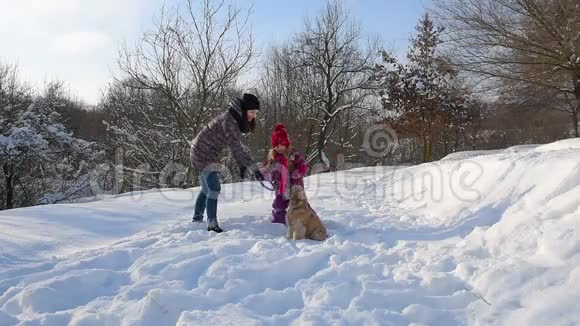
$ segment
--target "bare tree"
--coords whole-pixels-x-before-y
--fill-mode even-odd
[[[271,48],[266,57],[264,63],[259,81],[259,88],[261,97],[265,104],[261,115],[261,119],[271,125],[275,123],[286,123],[290,129],[294,120],[290,117],[297,115],[301,110],[302,104],[298,103],[299,99],[297,92],[299,88],[297,85],[298,81],[297,73],[294,68],[295,64],[292,59],[293,57],[291,44],[286,44],[281,46]]]
[[[32,88],[22,82],[18,77],[18,69],[16,65],[7,64],[0,61],[0,123],[0,132],[4,135],[7,131],[8,122],[13,121],[16,117],[18,110],[24,109],[32,102]]]
[[[351,121],[361,122],[365,120],[356,117],[356,113],[367,111],[371,106],[369,100],[373,94],[372,89],[371,77],[378,52],[378,44],[377,40],[371,40],[366,49],[361,49],[360,44],[363,38],[360,26],[350,19],[340,1],[333,1],[326,4],[321,13],[312,21],[307,19],[304,31],[298,35],[294,42],[293,51],[299,86],[300,86],[299,97],[304,104],[304,109],[308,111],[308,119],[314,123],[315,129],[312,135],[314,139],[308,145],[307,151],[311,160],[315,158],[330,168],[328,159],[325,154],[325,149],[331,139],[340,128],[336,123],[341,115],[351,112],[350,117]],[[349,127],[354,128],[356,123]]]
[[[137,90],[146,91],[150,94],[144,97],[142,93],[135,92],[140,100],[147,99],[147,103],[142,103],[141,109],[170,118],[157,129],[170,129],[181,152],[172,156],[181,159],[177,162],[189,166],[186,160],[190,141],[217,109],[221,110],[227,103],[227,91],[234,87],[239,77],[249,65],[255,54],[254,41],[248,22],[250,11],[244,12],[223,0],[189,0],[178,7],[170,9],[163,8],[153,30],[144,34],[140,41],[132,48],[125,46],[120,52],[119,64],[122,74],[118,78],[115,92],[119,90],[119,85]],[[115,121],[108,122],[122,134],[125,127],[115,125]],[[154,165],[164,166],[175,161],[164,161]],[[152,124],[150,128],[155,131],[156,126]],[[129,147],[137,146],[134,142]],[[146,147],[141,151],[149,151]]]
[[[561,103],[568,103],[565,107],[560,105],[556,108],[569,113],[574,125],[575,136],[579,137],[578,122],[578,112],[580,101],[580,7],[577,0],[435,0],[437,16],[448,32],[447,36],[455,62],[464,71],[491,81],[509,81],[511,86],[517,88],[533,87],[548,92]]]
[[[57,112],[71,100],[67,97],[62,82],[50,82],[42,94],[36,96],[30,88],[19,81],[16,66],[0,65],[0,163],[1,169],[0,176],[3,181],[0,186],[3,196],[0,210],[54,202],[88,192],[88,170],[99,158],[99,154],[94,143],[90,143],[73,136],[62,123],[65,119]]]
[[[16,173],[15,168],[10,159],[6,151],[10,145],[8,135],[11,131],[13,125],[17,119],[18,113],[24,110],[32,101],[32,92],[31,88],[22,83],[18,77],[18,70],[16,66],[0,62],[0,146],[3,150],[0,154],[0,161],[1,167],[0,174],[3,181],[0,185],[3,195],[0,201],[0,209],[6,208],[8,209],[13,208],[16,194],[15,193]]]
[[[264,104],[260,118],[265,126],[274,126],[279,123],[284,123],[292,136],[293,143],[300,148],[307,148],[313,138],[315,123],[311,118],[310,114],[312,110],[308,108],[308,101],[301,95],[303,78],[296,59],[295,46],[291,41],[283,45],[271,48],[265,59],[258,86],[261,100]],[[269,134],[271,130],[262,129],[257,132],[262,133],[263,142],[260,147],[269,147]]]

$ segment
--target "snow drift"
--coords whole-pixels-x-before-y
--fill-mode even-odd
[[[323,325],[470,325],[493,324],[528,325],[570,325],[580,323],[578,282],[580,278],[580,138],[544,145],[522,146],[495,152],[457,153],[437,162],[410,167],[371,167],[313,176],[305,180],[310,201],[327,226],[331,237],[323,243],[285,240],[285,227],[268,223],[272,195],[251,182],[224,186],[218,216],[227,232],[217,235],[189,222],[197,189],[154,191],[128,194],[85,203],[54,205],[0,212],[0,325],[216,325],[227,324],[262,325],[308,324]]]

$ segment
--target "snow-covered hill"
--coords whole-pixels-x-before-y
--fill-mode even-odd
[[[518,147],[494,152],[458,153],[438,162],[410,167],[373,167],[313,176],[306,180],[311,203],[327,225],[331,236],[325,243],[285,240],[285,227],[268,223],[272,195],[252,182],[224,186],[218,214],[226,233],[209,233],[200,225],[191,225],[190,218],[198,188],[184,191],[170,190],[128,194],[85,203],[54,205],[0,212],[0,325],[290,325],[452,325],[456,324],[555,325],[579,325],[580,277],[580,138],[546,145]]]

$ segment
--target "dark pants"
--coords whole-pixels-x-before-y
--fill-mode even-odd
[[[272,205],[273,210],[272,211],[273,218],[272,221],[274,223],[279,223],[286,224],[286,219],[287,209],[289,205],[289,200],[284,198],[285,197],[281,194],[276,194],[275,199]]]
[[[217,215],[217,208],[218,198],[221,191],[220,178],[219,172],[213,171],[203,171],[200,175],[201,191],[198,195],[195,206],[195,210],[194,217],[203,218],[204,213],[207,209],[207,216],[208,226],[218,226]]]

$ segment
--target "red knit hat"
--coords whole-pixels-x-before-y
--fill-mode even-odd
[[[291,143],[289,139],[288,134],[286,128],[283,124],[278,124],[274,129],[271,136],[271,141],[272,147],[275,147],[279,145],[283,145],[287,147],[289,147]]]

